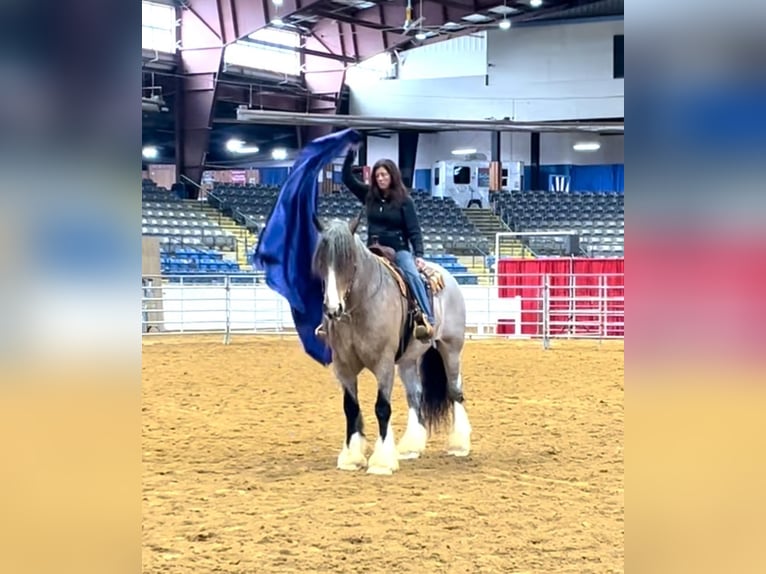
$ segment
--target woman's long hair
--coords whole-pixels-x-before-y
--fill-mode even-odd
[[[393,161],[389,159],[381,159],[375,163],[372,169],[370,177],[370,193],[368,197],[368,203],[375,199],[381,199],[385,196],[378,186],[375,175],[378,169],[382,167],[390,174],[390,184],[388,190],[387,200],[395,204],[400,205],[409,194],[408,190],[403,185],[401,173],[399,169]]]

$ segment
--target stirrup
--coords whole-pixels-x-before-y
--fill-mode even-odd
[[[319,337],[317,338],[325,339],[327,335],[327,333],[322,322],[316,328],[314,332],[315,336]]]
[[[422,341],[426,341],[432,338],[434,330],[433,327],[425,316],[422,316],[421,319],[422,323],[416,326],[415,331],[415,338]]]

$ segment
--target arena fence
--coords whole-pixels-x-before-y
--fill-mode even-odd
[[[540,339],[546,349],[552,339],[565,338],[615,339],[624,337],[624,277],[620,274],[606,273],[600,274],[543,273],[539,274],[515,274],[497,283],[497,275],[479,277],[479,285],[461,285],[466,304],[468,337],[487,337]],[[225,344],[236,334],[296,334],[289,305],[283,298],[268,287],[260,274],[188,275],[143,276],[142,281],[142,331],[146,336],[189,333],[221,333]]]

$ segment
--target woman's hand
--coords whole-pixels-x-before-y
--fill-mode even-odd
[[[422,270],[425,268],[426,264],[423,258],[419,257],[416,257],[414,261],[416,266],[418,270]]]

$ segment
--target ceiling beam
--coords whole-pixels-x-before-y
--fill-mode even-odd
[[[249,123],[287,125],[317,125],[350,127],[361,129],[379,129],[383,128],[400,129],[420,129],[446,131],[461,131],[465,130],[490,131],[544,132],[603,132],[624,133],[624,122],[520,122],[508,120],[462,120],[440,119],[402,118],[360,116],[345,115],[341,116],[323,114],[278,112],[242,109],[237,109],[237,120],[221,120],[221,123]]]

